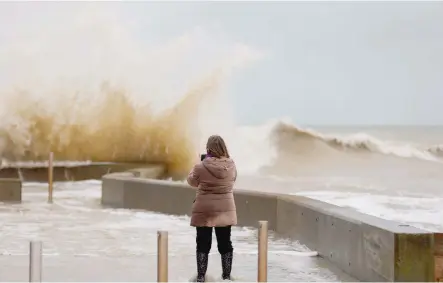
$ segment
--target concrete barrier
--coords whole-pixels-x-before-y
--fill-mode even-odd
[[[278,201],[277,214],[277,232],[281,235],[298,240],[312,249],[347,273],[362,281],[374,281],[433,282],[434,265],[433,250],[434,246],[433,233],[392,221],[382,219],[361,213],[349,208],[345,208],[304,197],[288,196],[280,196]]]
[[[22,182],[18,179],[11,178],[8,178],[4,179],[0,179],[0,202],[20,202],[22,198]]]
[[[94,179],[101,179],[102,176],[113,172],[119,172],[124,171],[130,176],[137,177],[161,179],[165,177],[165,169],[163,165],[149,164],[113,163],[92,163],[94,164],[74,165],[59,164],[53,167],[53,181],[78,181]],[[39,182],[48,183],[48,167],[41,164],[31,164],[16,166],[9,166],[0,168],[0,201],[15,201],[20,202],[22,199],[22,182]]]
[[[243,190],[234,190],[238,216],[238,225],[256,227],[259,220],[268,220],[269,229],[284,237],[298,240],[341,269],[360,281],[391,281],[430,282],[434,281],[434,237],[432,233],[398,223],[381,219],[360,213],[348,208],[344,208],[307,198],[275,194],[269,194]],[[134,173],[124,172],[104,175],[102,186],[102,204],[116,208],[145,209],[151,211],[175,215],[190,215],[192,203],[195,197],[196,190],[184,184],[133,177]]]
[[[435,281],[438,282],[442,282],[443,280],[443,233],[435,233],[434,236],[434,249],[435,269]]]
[[[53,171],[53,182],[64,181],[78,181],[96,179],[100,179],[103,175],[115,172],[119,172],[136,169],[139,177],[149,176],[153,176],[153,169],[155,172],[155,178],[163,179],[164,171],[164,166],[153,164],[112,163],[96,163],[79,165],[59,164],[54,164]],[[27,165],[2,167],[0,170],[0,178],[12,178],[19,179],[24,182],[48,182],[48,167],[40,164],[29,164]]]

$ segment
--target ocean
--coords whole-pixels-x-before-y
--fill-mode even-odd
[[[263,190],[308,196],[338,205],[350,207],[365,213],[389,219],[405,222],[418,227],[434,231],[443,231],[443,208],[441,204],[443,200],[443,161],[442,154],[443,126],[317,126],[300,128],[284,122],[277,122],[270,130],[266,140],[271,140],[272,154],[263,154],[272,157],[253,174],[245,174],[239,181],[239,186]]]

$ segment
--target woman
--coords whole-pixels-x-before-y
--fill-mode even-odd
[[[204,282],[208,264],[208,256],[211,248],[212,240],[212,230],[214,226],[217,240],[218,250],[221,255],[222,269],[222,276],[223,280],[230,280],[231,274],[233,254],[233,249],[231,239],[231,226],[237,225],[237,216],[233,193],[233,186],[237,176],[237,170],[234,162],[230,157],[227,148],[223,139],[217,135],[213,135],[208,138],[206,149],[207,153],[205,159],[194,167],[188,176],[187,181],[191,186],[198,188],[196,197],[192,209],[191,226],[196,227],[197,234],[196,238],[197,282]]]

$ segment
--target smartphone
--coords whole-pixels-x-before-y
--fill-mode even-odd
[[[202,162],[206,157],[207,154],[201,154],[201,158],[200,156],[201,160]]]

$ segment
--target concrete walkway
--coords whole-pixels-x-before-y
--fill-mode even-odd
[[[42,240],[44,245],[43,268],[43,280],[55,282],[80,281],[100,282],[107,281],[156,281],[156,230],[169,230],[169,281],[188,281],[195,273],[195,243],[194,232],[187,217],[176,217],[140,211],[117,209],[103,209],[100,205],[100,182],[94,181],[68,183],[56,183],[53,205],[47,204],[46,184],[24,184],[22,204],[0,204],[0,281],[28,281],[28,252],[30,240]],[[324,261],[299,244],[277,239],[270,233],[268,281],[356,281],[341,272],[333,269]],[[235,252],[233,275],[237,277],[237,281],[255,281],[257,272],[257,239],[256,230],[237,227],[233,230],[233,240]],[[208,274],[217,278],[221,274],[220,261],[214,236]]]

